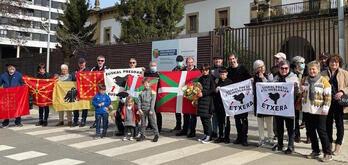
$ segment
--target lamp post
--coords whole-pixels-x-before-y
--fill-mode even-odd
[[[50,29],[51,25],[50,27],[51,19],[51,0],[49,0],[49,10],[48,27],[47,31],[48,35],[47,40],[47,53],[46,66],[47,72],[49,72],[49,68],[50,56]]]

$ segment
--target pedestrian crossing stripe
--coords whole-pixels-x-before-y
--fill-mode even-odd
[[[11,150],[9,149],[14,149],[15,147],[4,145],[0,145],[0,151]]]
[[[71,144],[68,146],[79,149],[91,147],[105,144],[121,141],[120,139],[104,138],[103,139],[99,139],[86,141],[78,143]]]
[[[37,165],[76,165],[81,164],[86,162],[78,160],[77,160],[66,158],[58,160],[42,163]]]
[[[48,134],[52,133],[63,132],[67,130],[75,130],[80,128],[78,127],[70,127],[72,128],[66,127],[62,127],[58,128],[55,128],[43,130],[35,131],[26,132],[25,134],[32,135],[39,135]]]
[[[67,140],[75,139],[79,138],[86,137],[85,135],[77,134],[67,134],[63,135],[55,136],[45,138],[45,139],[50,141],[57,142]]]
[[[198,144],[190,146],[185,147],[183,148],[177,149],[162,153],[153,155],[148,157],[143,158],[132,161],[133,163],[145,165],[155,165],[164,163],[180,159],[196,154],[216,149],[217,148],[221,146],[219,145],[210,143],[208,144]]]
[[[37,158],[37,157],[46,156],[47,154],[39,152],[33,151],[26,151],[28,152],[24,152],[10,155],[4,157],[11,159],[19,161],[30,159]]]
[[[201,164],[202,165],[217,165],[215,164],[224,165],[240,165],[260,159],[267,156],[271,155],[272,153],[256,151],[254,150],[248,150],[240,152],[224,157],[217,159]]]
[[[179,141],[184,139],[178,139],[163,137],[164,138],[160,138],[158,142],[154,143],[151,141],[147,141],[139,142],[132,144],[114,148],[98,151],[96,153],[106,156],[111,157],[124,154],[138,151],[147,149],[174,142]]]

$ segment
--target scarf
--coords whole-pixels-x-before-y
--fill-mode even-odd
[[[321,75],[319,72],[315,77],[308,76],[309,90],[309,98],[312,102],[315,98],[315,91],[316,93],[315,89],[314,84],[320,79]]]

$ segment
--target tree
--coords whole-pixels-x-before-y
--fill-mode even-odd
[[[65,11],[64,9],[64,14],[58,16],[58,27],[56,37],[57,35],[57,40],[60,45],[58,46],[62,51],[64,55],[64,62],[69,63],[71,57],[75,56],[78,49],[91,45],[94,45],[96,41],[93,38],[95,31],[96,23],[92,24],[88,24],[87,21],[92,12],[89,8],[89,1],[83,0],[70,0],[67,4]]]
[[[116,4],[117,12],[115,19],[120,22],[122,26],[121,34],[121,38],[116,38],[116,41],[128,43],[149,41],[163,39],[172,39],[176,37],[184,28],[184,26],[176,26],[183,18],[184,12],[184,5],[182,0],[122,0]]]

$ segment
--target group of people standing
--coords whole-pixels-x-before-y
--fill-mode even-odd
[[[342,58],[336,54],[329,55],[324,53],[320,56],[320,60],[310,62],[306,65],[304,57],[295,56],[289,63],[284,53],[279,52],[274,57],[275,65],[270,68],[271,72],[267,73],[265,63],[261,60],[256,60],[253,64],[253,76],[249,71],[247,67],[238,63],[238,55],[230,54],[228,58],[229,67],[223,66],[223,57],[214,58],[214,67],[204,63],[201,68],[201,75],[198,81],[202,86],[202,91],[199,95],[197,110],[197,114],[175,114],[176,124],[173,130],[176,136],[186,136],[190,138],[196,137],[196,131],[197,115],[201,119],[204,135],[198,139],[203,144],[212,141],[216,143],[230,143],[230,118],[226,116],[219,91],[221,87],[246,80],[251,79],[255,88],[256,82],[293,82],[295,86],[295,118],[291,118],[279,116],[262,115],[256,113],[256,105],[254,114],[257,118],[259,135],[259,148],[269,144],[276,151],[283,151],[286,155],[294,152],[294,142],[300,142],[300,126],[306,126],[306,142],[311,144],[313,152],[306,157],[314,159],[320,155],[318,136],[322,145],[323,156],[322,161],[328,161],[332,159],[332,155],[338,155],[343,141],[344,131],[343,116],[344,112],[348,112],[348,108],[340,104],[342,97],[348,94],[348,72],[341,68],[343,63]],[[134,101],[132,97],[125,93],[119,93],[120,101],[115,115],[117,130],[116,135],[124,136],[123,140],[131,140],[138,135],[136,140],[141,141],[145,139],[144,131],[147,127],[154,129],[155,136],[152,142],[157,142],[162,128],[162,113],[156,112],[155,101],[156,96],[149,87],[149,80],[145,78],[143,82],[145,89],[139,96],[138,102]],[[37,78],[50,78],[55,77],[62,81],[76,81],[76,72],[85,71],[102,71],[106,69],[104,56],[98,56],[96,66],[91,69],[86,67],[86,61],[83,57],[78,60],[78,68],[70,74],[68,66],[63,63],[60,75],[51,76],[46,72],[45,64],[40,64],[37,69]],[[105,86],[100,86],[98,94],[93,99],[93,104],[96,108],[96,121],[90,128],[97,128],[97,137],[100,133],[100,119],[104,119],[102,137],[106,136],[106,131],[108,123],[103,111],[109,108],[113,108],[106,97]],[[248,112],[234,116],[237,136],[233,143],[248,146]],[[8,70],[0,76],[0,84],[5,88],[23,85],[22,75],[15,70],[15,65],[7,64]],[[190,71],[199,70],[194,64],[194,57],[185,58],[179,54],[176,59],[177,66],[172,71]],[[79,124],[79,111],[73,111],[74,118],[72,121],[72,111],[67,112],[68,126],[85,126],[88,110],[82,110],[82,117]],[[39,117],[38,126],[46,126],[50,107],[39,107]],[[150,61],[148,71],[143,67],[145,77],[159,77],[156,61]],[[64,112],[59,112],[59,120],[56,126],[64,126]],[[287,136],[288,146],[284,151],[284,122],[287,129]],[[333,149],[333,124],[334,120],[337,131],[337,138]],[[129,60],[129,68],[135,68],[137,63],[134,57]],[[22,126],[20,116],[15,121],[16,126]],[[8,127],[9,120],[2,121],[2,127]],[[267,130],[267,138],[264,133],[265,123]],[[301,117],[303,125],[299,123]],[[276,138],[277,144],[273,143]]]

